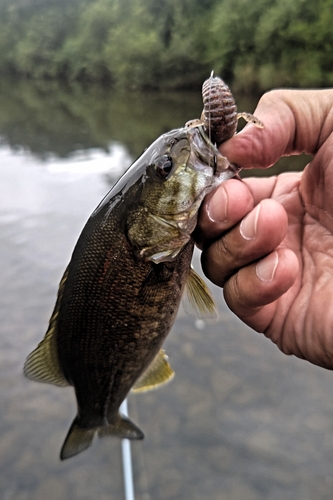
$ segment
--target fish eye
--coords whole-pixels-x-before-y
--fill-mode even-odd
[[[161,179],[167,179],[172,170],[173,164],[172,158],[169,156],[165,155],[161,157],[155,162],[155,169],[157,176]]]
[[[176,138],[172,139],[167,145],[167,146],[170,150],[174,145],[178,143],[178,139]]]

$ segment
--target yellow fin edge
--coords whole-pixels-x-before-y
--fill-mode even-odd
[[[145,392],[154,389],[158,388],[163,385],[170,381],[174,376],[174,371],[171,367],[168,362],[168,358],[163,349],[161,349],[143,374],[139,378],[135,383],[132,388],[132,392],[136,393],[141,392]]]
[[[218,316],[217,308],[211,292],[206,284],[193,268],[191,268],[185,287],[185,297],[184,306],[187,311],[191,313],[192,311],[198,318],[212,318],[216,319]],[[187,299],[188,305],[186,302]]]
[[[59,363],[56,341],[57,320],[60,301],[62,296],[64,284],[67,278],[67,269],[60,283],[56,305],[50,321],[48,330],[45,335],[44,339],[38,344],[37,348],[30,353],[24,365],[24,375],[28,378],[35,381],[53,384],[59,386],[68,386],[69,384],[63,373]]]

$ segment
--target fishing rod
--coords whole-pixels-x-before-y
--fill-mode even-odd
[[[122,455],[123,475],[125,498],[125,500],[135,500],[134,489],[134,482],[132,464],[131,445],[129,439],[122,439],[121,443]],[[128,408],[127,397],[120,406],[120,410],[124,416],[128,417]]]

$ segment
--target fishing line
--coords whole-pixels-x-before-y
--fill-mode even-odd
[[[123,475],[124,484],[125,500],[135,500],[134,489],[134,482],[132,466],[132,462],[131,447],[130,440],[126,439],[122,439],[121,444],[122,453]],[[124,416],[128,417],[128,410],[127,397],[120,406],[120,410]]]
[[[209,110],[208,129],[208,133],[210,144],[210,146],[209,146],[212,152],[211,132],[211,105],[212,91],[211,93],[213,79],[214,75],[214,71],[213,69],[210,76],[210,80],[209,97],[210,95],[209,102]],[[213,167],[214,169],[214,164]]]
[[[212,70],[210,77],[209,97],[209,108],[208,131],[208,135],[211,142],[211,109],[212,91],[211,92],[213,80],[214,74],[214,70]]]

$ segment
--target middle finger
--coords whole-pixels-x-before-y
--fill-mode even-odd
[[[222,287],[227,279],[241,268],[261,258],[276,249],[285,237],[287,231],[288,219],[286,212],[282,205],[276,201],[271,199],[265,199],[260,202],[242,221],[220,238],[215,241],[203,251],[201,259],[203,270],[207,277],[215,284]]]

